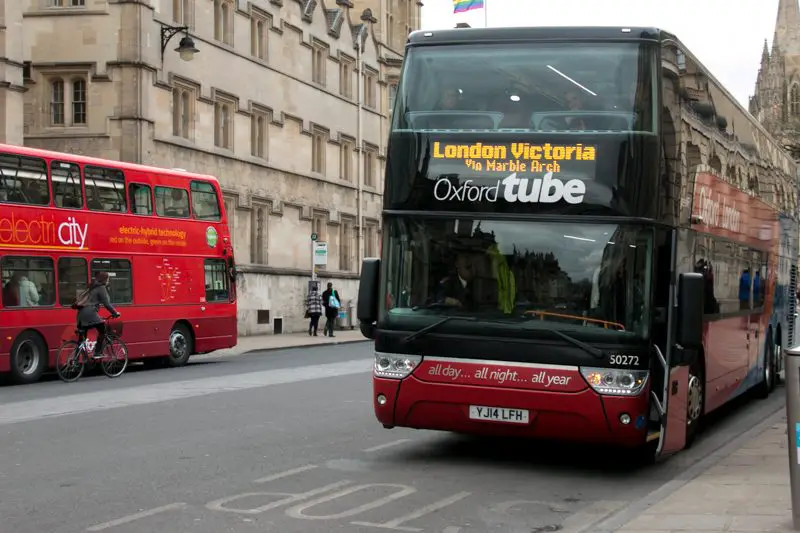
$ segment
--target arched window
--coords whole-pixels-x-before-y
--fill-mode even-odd
[[[81,78],[75,78],[72,82],[72,119],[73,124],[86,124],[87,120],[87,114],[86,81]]]
[[[793,83],[790,90],[789,101],[790,116],[800,116],[800,89],[797,83]]]
[[[51,88],[50,104],[51,110],[51,125],[65,125],[64,92],[64,82],[61,78],[51,81]]]

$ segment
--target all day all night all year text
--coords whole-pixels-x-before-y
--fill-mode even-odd
[[[560,161],[595,161],[596,151],[594,146],[585,146],[581,144],[571,145],[554,145],[550,143],[539,145],[528,143],[511,143],[507,145],[499,145],[478,143],[470,144],[447,144],[436,141],[433,145],[432,155],[433,159],[460,160],[469,168],[476,171],[521,172],[550,172],[557,173],[561,171]]]

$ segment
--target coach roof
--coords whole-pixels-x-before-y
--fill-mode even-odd
[[[662,30],[650,27],[626,27],[622,26],[610,27],[544,27],[537,27],[464,28],[433,30],[418,30],[410,33],[407,42],[408,46],[413,46],[429,44],[472,44],[484,42],[529,41],[541,40],[550,41],[596,41],[600,40],[619,41],[639,41],[644,40],[657,42],[661,40]]]

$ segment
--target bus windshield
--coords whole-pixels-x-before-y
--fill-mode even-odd
[[[418,329],[447,315],[454,314],[501,322],[524,322],[556,329],[604,333],[648,338],[649,307],[653,230],[645,226],[483,220],[471,218],[426,218],[394,216],[387,220],[386,264],[384,278],[386,299],[382,322],[388,328]],[[491,334],[489,330],[467,324],[471,335]]]
[[[404,61],[404,69],[396,100],[392,131],[489,131],[506,130],[620,132],[625,131],[656,133],[656,49],[650,44],[625,42],[529,43],[421,46],[410,48]]]

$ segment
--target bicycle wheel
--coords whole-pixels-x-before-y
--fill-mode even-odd
[[[82,375],[84,371],[84,359],[80,357],[81,353],[77,342],[70,340],[63,343],[60,348],[57,356],[56,365],[57,374],[62,381],[67,382],[73,382],[78,380]]]
[[[106,339],[106,343],[103,349],[103,356],[101,360],[101,367],[106,376],[110,378],[118,377],[126,370],[128,362],[128,351],[126,346],[121,339],[114,337],[110,337]]]

